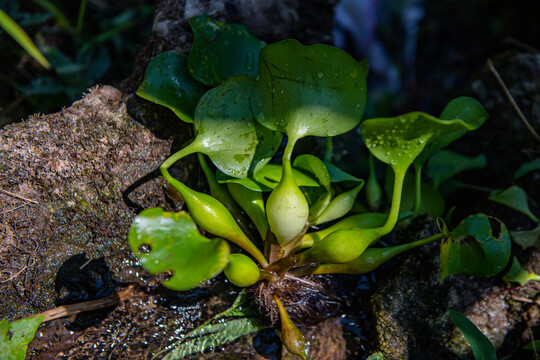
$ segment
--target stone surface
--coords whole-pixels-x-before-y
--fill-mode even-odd
[[[24,317],[56,306],[57,295],[55,291],[56,274],[62,264],[76,254],[86,254],[89,260],[103,258],[112,273],[116,273],[133,262],[126,240],[127,230],[135,215],[122,198],[122,192],[135,181],[156,169],[169,151],[170,141],[160,140],[130,117],[126,111],[125,99],[120,91],[110,86],[93,88],[82,100],[56,114],[31,116],[27,121],[7,126],[0,131],[0,252],[0,317],[11,319]],[[143,185],[132,195],[132,199],[145,207],[155,206],[164,202],[162,179],[155,179]]]

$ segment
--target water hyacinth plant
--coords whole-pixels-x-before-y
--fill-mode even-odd
[[[394,256],[421,245],[444,238],[441,278],[460,271],[488,277],[501,271],[510,259],[510,237],[503,223],[482,214],[472,215],[451,232],[441,225],[442,232],[428,238],[387,248],[375,246],[379,239],[392,231],[400,219],[420,214],[425,202],[421,170],[428,159],[456,139],[482,125],[488,116],[482,106],[473,98],[461,97],[450,101],[439,118],[419,111],[393,117],[362,120],[366,102],[366,67],[341,50],[325,45],[304,46],[292,39],[265,45],[242,26],[226,24],[199,15],[190,20],[194,35],[193,49],[188,57],[175,52],[165,52],[154,58],[137,93],[141,97],[170,108],[182,121],[193,124],[195,136],[190,143],[167,159],[160,167],[163,177],[183,196],[188,212],[170,213],[158,208],[144,210],[136,217],[129,234],[130,247],[151,274],[170,273],[163,285],[175,290],[191,289],[223,272],[230,282],[240,287],[251,287],[260,308],[273,322],[280,318],[284,346],[301,358],[307,358],[302,334],[295,324],[294,300],[314,284],[305,276],[334,273],[359,274],[370,272]],[[352,213],[365,182],[339,169],[329,155],[323,160],[312,154],[293,155],[297,141],[308,136],[330,138],[354,130],[358,125],[363,142],[371,154],[371,173],[374,158],[387,165],[393,173],[393,183],[387,211]],[[196,191],[171,176],[169,169],[174,163],[196,152],[209,184],[209,193]],[[367,186],[369,206],[374,211],[381,208],[382,190],[372,173]],[[403,188],[407,176],[413,176],[414,205],[408,212],[402,209]],[[480,252],[489,266],[488,270],[474,262]],[[283,141],[285,145],[281,156],[275,156]],[[203,229],[207,235],[202,235],[197,228]]]

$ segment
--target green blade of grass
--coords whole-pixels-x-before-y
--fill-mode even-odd
[[[471,346],[475,360],[497,360],[495,349],[491,342],[487,338],[466,316],[461,313],[451,309],[447,309],[453,321],[463,334],[465,338]]]
[[[48,11],[54,15],[61,26],[73,34],[76,32],[66,16],[52,1],[44,0],[34,0],[34,2]]]
[[[49,70],[52,68],[51,64],[46,59],[23,29],[12,19],[3,11],[0,8],[0,25],[18,44],[24,48],[27,53],[31,56],[44,67]]]

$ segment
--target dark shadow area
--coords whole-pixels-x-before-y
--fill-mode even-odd
[[[56,302],[57,306],[72,304],[101,298],[112,294],[117,284],[112,278],[108,267],[103,258],[91,260],[84,253],[73,256],[63,263],[58,272],[55,281],[55,288],[57,295]],[[80,331],[101,321],[106,318],[111,308],[98,311],[94,311],[78,314],[74,321],[68,325],[68,329],[74,331]]]

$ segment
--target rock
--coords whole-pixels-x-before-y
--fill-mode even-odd
[[[0,300],[1,304],[0,317],[11,319],[24,317],[56,306],[55,277],[61,265],[72,256],[85,253],[89,260],[103,257],[113,275],[134,262],[126,241],[126,232],[135,214],[122,200],[122,192],[135,181],[157,168],[169,151],[170,141],[160,140],[127,115],[123,94],[111,86],[93,88],[84,98],[61,112],[49,115],[35,115],[23,122],[7,126],[0,131],[0,220]],[[162,179],[155,179],[141,186],[131,198],[145,208],[164,203]]]

